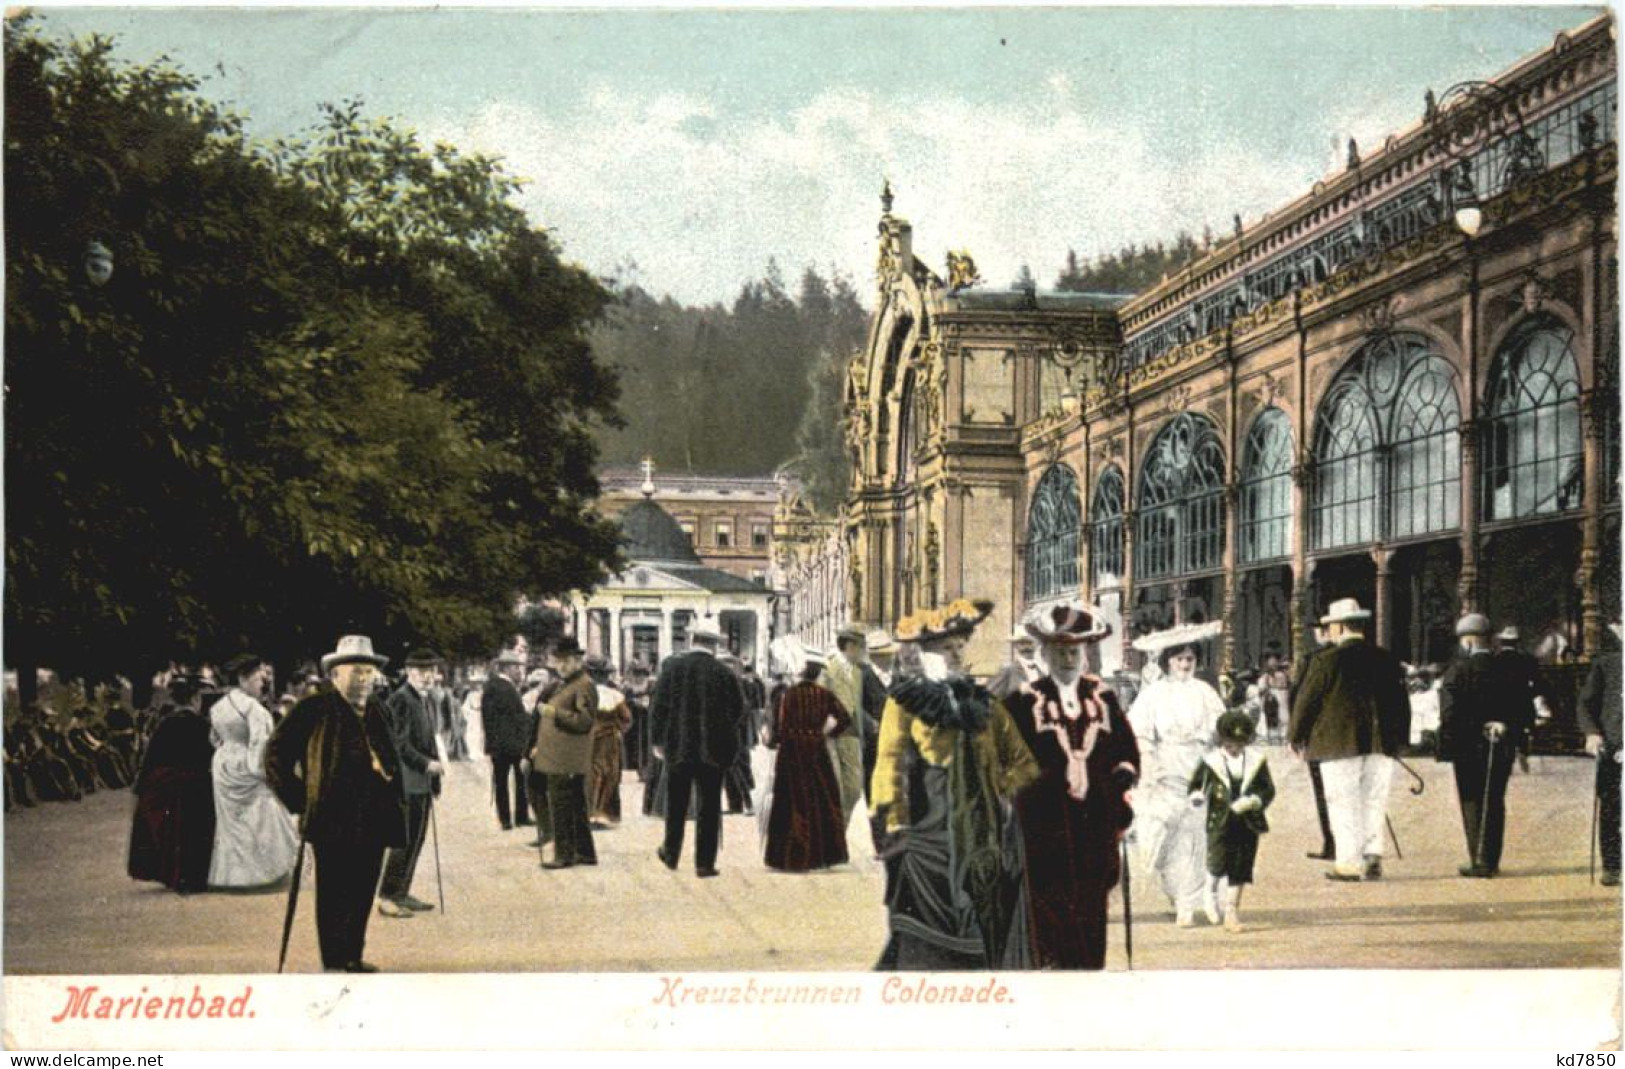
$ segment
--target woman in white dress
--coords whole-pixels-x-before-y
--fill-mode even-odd
[[[264,751],[275,724],[269,711],[258,701],[270,675],[269,665],[247,653],[228,662],[224,674],[236,683],[210,710],[211,733],[216,746],[212,767],[216,817],[215,841],[208,881],[211,887],[228,888],[258,887],[278,883],[291,872],[297,855],[298,836],[293,819],[264,780]]]
[[[1144,772],[1141,789],[1136,792],[1135,838],[1139,855],[1148,863],[1174,908],[1179,927],[1193,927],[1196,912],[1201,909],[1215,925],[1220,919],[1209,888],[1206,860],[1205,806],[1191,804],[1188,782],[1214,740],[1217,722],[1226,708],[1214,688],[1194,675],[1197,662],[1197,646],[1193,641],[1164,646],[1158,656],[1164,674],[1139,693],[1130,711],[1130,721],[1141,749]]]

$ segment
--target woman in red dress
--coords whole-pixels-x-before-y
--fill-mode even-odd
[[[809,653],[799,682],[786,691],[771,722],[767,746],[777,751],[765,854],[766,866],[780,871],[803,872],[849,861],[838,782],[826,739],[847,729],[851,721],[848,712],[830,691],[815,682],[822,668],[822,660]]]
[[[1041,769],[1039,779],[1017,795],[1016,801],[1025,852],[1032,964],[1039,969],[1102,969],[1105,963],[1108,895],[1120,878],[1120,840],[1134,816],[1125,795],[1139,776],[1140,758],[1135,736],[1112,691],[1083,665],[1085,649],[1110,633],[1082,604],[1061,604],[1028,618],[1026,630],[1041,643],[1045,675],[1006,700],[1010,713]]]

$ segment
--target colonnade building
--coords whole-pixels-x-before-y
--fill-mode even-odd
[[[1273,648],[1294,657],[1331,599],[1352,596],[1374,610],[1375,638],[1410,662],[1441,660],[1454,647],[1453,621],[1469,609],[1518,626],[1556,658],[1587,657],[1618,613],[1620,552],[1616,88],[1614,25],[1605,15],[1489,82],[1464,84],[1418,102],[1419,121],[1366,154],[1351,144],[1346,168],[1262,219],[1244,224],[1148,291],[1130,296],[993,291],[977,285],[969,256],[950,256],[947,281],[913,254],[911,224],[894,212],[888,187],[879,224],[879,292],[867,345],[852,361],[844,408],[853,482],[833,545],[808,543],[811,556],[839,554],[845,563],[844,613],[875,627],[960,596],[991,596],[999,608],[970,651],[974,670],[997,667],[1011,626],[1028,607],[1080,596],[1119,620],[1116,639],[1181,622],[1223,619],[1223,661],[1246,665]]]

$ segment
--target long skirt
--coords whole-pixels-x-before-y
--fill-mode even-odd
[[[848,858],[836,774],[821,736],[805,740],[790,737],[783,742],[776,758],[765,854],[767,867],[782,871],[803,872],[846,862]]]
[[[1029,933],[1026,926],[1027,904],[1023,887],[1020,835],[1015,820],[1006,823],[1002,842],[1003,874],[996,892],[1001,898],[999,914],[1009,919],[1005,932],[984,933],[976,902],[953,880],[953,846],[949,829],[950,799],[947,769],[927,766],[920,777],[926,809],[918,811],[901,853],[889,874],[888,910],[891,936],[876,968],[906,971],[951,971],[1025,968],[1030,964]]]
[[[612,727],[594,727],[593,732],[588,798],[589,817],[592,821],[607,824],[618,824],[622,817],[620,790],[622,771],[622,734]]]
[[[176,891],[203,891],[207,886],[215,833],[214,793],[209,776],[158,770],[150,771],[143,792],[139,795],[133,819],[127,870],[132,879],[156,881]]]
[[[1202,907],[1208,884],[1207,860],[1206,805],[1193,806],[1189,801],[1188,775],[1171,769],[1165,774],[1159,774],[1140,797],[1134,828],[1138,854],[1155,875],[1162,890],[1177,913],[1192,913]]]

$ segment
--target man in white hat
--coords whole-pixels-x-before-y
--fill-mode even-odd
[[[387,848],[407,846],[407,820],[398,759],[388,711],[373,694],[374,681],[387,658],[375,654],[369,637],[351,634],[340,639],[334,652],[322,658],[322,668],[329,678],[291,710],[269,739],[265,760],[266,778],[290,812],[301,815],[301,833],[313,848],[316,864],[316,920],[322,963],[327,971],[370,973],[378,969],[363,959],[365,935]]]
[[[723,639],[712,620],[701,618],[689,626],[690,650],[664,660],[652,697],[649,722],[653,755],[665,762],[665,838],[656,855],[671,870],[677,867],[683,846],[691,789],[697,786],[698,805],[695,852],[696,875],[702,878],[718,876],[716,861],[720,838],[722,778],[737,754],[740,743],[740,722],[745,716],[743,692],[735,675],[716,656]]]
[[[1287,737],[1295,754],[1320,763],[1335,842],[1336,861],[1326,878],[1343,881],[1381,878],[1387,800],[1395,759],[1409,736],[1410,708],[1402,663],[1389,652],[1365,640],[1365,631],[1372,614],[1352,598],[1334,600],[1321,622],[1332,645],[1311,660],[1294,701]]]
[[[1456,631],[1463,655],[1451,664],[1440,685],[1439,759],[1452,762],[1468,848],[1469,863],[1458,870],[1464,878],[1490,878],[1498,873],[1505,825],[1505,797],[1514,757],[1522,737],[1534,721],[1533,693],[1524,677],[1521,665],[1491,651],[1491,622],[1481,613],[1468,613],[1457,622]]]
[[[532,824],[522,763],[531,747],[533,738],[532,717],[524,706],[519,684],[524,677],[525,660],[514,651],[505,649],[496,659],[481,695],[480,710],[484,749],[492,761],[493,791],[499,823],[503,830]],[[509,780],[513,782],[513,802],[510,811]]]
[[[1010,637],[1011,650],[1010,661],[988,684],[989,691],[1002,700],[1008,699],[1043,676],[1043,670],[1038,661],[1038,644],[1025,626],[1019,625]]]
[[[854,624],[839,629],[836,637],[837,655],[831,658],[817,682],[832,692],[851,717],[851,723],[844,731],[829,739],[828,745],[838,778],[844,828],[851,818],[858,800],[864,796],[864,733],[867,728],[864,697],[864,668],[867,646],[866,633]],[[878,720],[879,709],[872,718]]]

